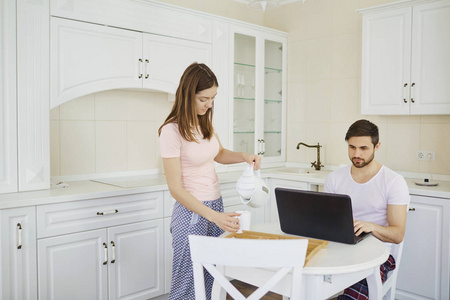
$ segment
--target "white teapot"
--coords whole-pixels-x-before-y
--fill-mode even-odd
[[[261,177],[260,170],[253,171],[253,165],[247,164],[241,176],[238,180],[236,186],[237,191],[240,199],[242,203],[250,206],[255,208],[263,206],[264,204],[268,202],[270,194],[269,189],[265,182]]]

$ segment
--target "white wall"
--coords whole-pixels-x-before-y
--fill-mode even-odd
[[[130,171],[161,168],[157,130],[169,113],[173,103],[167,100],[167,94],[137,91],[121,90],[111,90],[93,94],[72,100],[52,110],[50,123],[51,131],[51,175],[55,176]]]

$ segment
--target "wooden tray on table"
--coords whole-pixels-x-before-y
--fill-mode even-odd
[[[305,238],[292,236],[266,233],[253,231],[245,231],[244,229],[243,233],[231,233],[224,238],[256,239],[303,239]],[[308,244],[306,256],[305,261],[305,266],[309,260],[321,249],[326,248],[329,242],[327,241],[309,238],[308,239]]]

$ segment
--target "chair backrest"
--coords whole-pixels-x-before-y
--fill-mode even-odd
[[[205,298],[205,291],[203,267],[214,277],[215,281],[236,300],[249,299],[259,299],[263,296],[292,270],[292,285],[290,299],[300,299],[300,289],[302,276],[302,272],[305,259],[308,241],[307,239],[269,240],[244,239],[228,238],[220,238],[190,235],[189,239],[194,271],[195,291],[196,299],[200,300]],[[225,266],[255,267],[270,268],[280,268],[269,280],[246,298],[233,286],[223,274]]]
[[[401,260],[403,248],[404,241],[400,242],[402,243],[396,244],[391,244],[390,254],[395,258],[396,268],[388,273],[387,279],[382,285],[382,296],[387,300],[395,300],[395,295],[397,278]],[[406,209],[408,213],[410,203],[408,202]]]

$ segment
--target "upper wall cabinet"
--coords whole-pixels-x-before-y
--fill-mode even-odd
[[[51,107],[55,107],[69,100],[91,93],[109,89],[128,88],[146,88],[174,94],[183,71],[190,64],[195,61],[209,64],[211,60],[211,45],[205,43],[190,41],[144,33],[53,17],[51,23]]]
[[[190,40],[208,43],[212,43],[212,19],[198,12],[168,4],[150,0],[51,0],[50,13],[53,16],[57,16],[69,19],[85,21],[91,23],[106,24],[110,26],[174,37]]]
[[[285,36],[251,30],[241,27],[235,27],[232,32],[233,46],[233,69],[232,73],[234,82],[232,107],[233,117],[233,150],[258,154],[264,156],[264,162],[285,161],[285,137],[286,73],[286,46],[287,40]]]
[[[387,5],[361,10],[363,14],[362,49],[362,102],[361,106],[362,114],[381,115],[403,115],[408,114],[415,115],[450,114],[450,55],[450,0],[430,1],[403,1]]]

